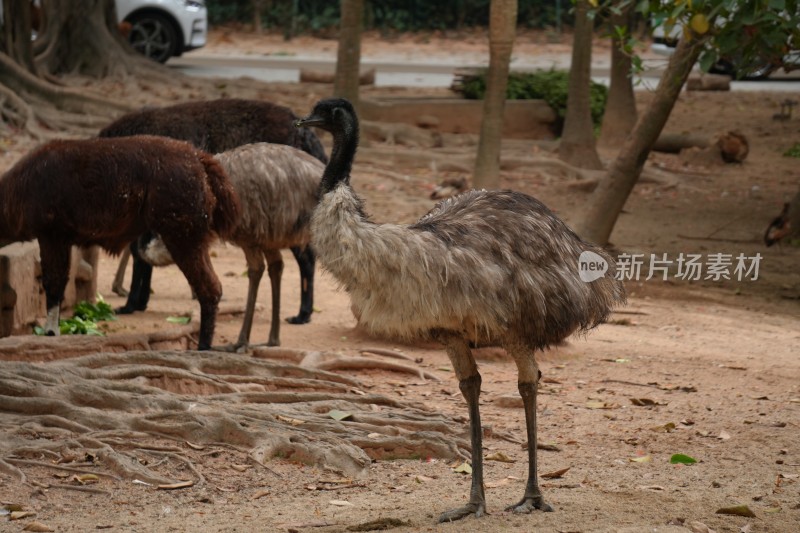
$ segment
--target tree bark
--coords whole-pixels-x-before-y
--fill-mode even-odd
[[[32,8],[29,0],[6,0],[3,4],[3,28],[2,35],[3,41],[1,50],[31,73],[36,73],[31,43],[32,25]]]
[[[363,27],[364,0],[341,0],[341,17],[336,69],[334,84],[334,95],[348,99],[357,106],[359,95],[360,53],[361,35]]]
[[[614,31],[614,27],[626,27],[626,34],[630,34],[634,22],[633,11],[633,4],[629,4],[622,12],[611,15],[612,36],[610,85],[606,107],[601,127],[600,145],[618,147],[624,142],[636,123],[637,113],[631,74],[632,61],[630,56],[624,49],[625,44]]]
[[[514,40],[518,5],[517,0],[492,0],[490,8],[490,59],[486,82],[487,86],[483,106],[483,114],[473,182],[476,188],[497,189],[499,185],[500,158],[505,101],[511,54]]]
[[[46,16],[46,24],[37,40],[36,47],[42,52],[37,54],[36,63],[45,72],[56,75],[77,73],[98,78],[113,75],[126,75],[142,67],[148,60],[134,51],[117,30],[116,9],[113,0],[44,0],[43,9]]]
[[[612,165],[590,198],[584,217],[576,226],[578,232],[584,239],[602,245],[607,244],[617,219],[643,168],[650,150],[658,138],[678,98],[679,94],[702,50],[705,40],[695,36],[681,39],[664,72],[655,91],[653,100],[640,117]]]
[[[587,0],[577,0],[575,7],[575,30],[568,88],[567,109],[562,137],[559,147],[559,158],[574,166],[591,169],[601,169],[602,165],[597,153],[590,104],[591,72],[591,52],[593,32],[592,22],[588,17],[589,4]]]

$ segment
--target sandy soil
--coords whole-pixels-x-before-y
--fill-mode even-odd
[[[316,490],[333,473],[276,458],[268,464],[275,473],[254,469],[237,472],[226,455],[207,456],[197,465],[208,481],[204,487],[162,492],[126,481],[100,480],[110,496],[50,490],[43,496],[0,474],[0,502],[21,504],[37,513],[36,519],[60,531],[304,531],[335,532],[378,518],[394,518],[407,523],[393,531],[539,531],[546,532],[667,531],[770,532],[788,533],[800,530],[800,305],[799,248],[764,248],[760,235],[800,183],[800,164],[780,154],[800,138],[800,119],[772,121],[785,94],[735,93],[683,94],[666,129],[710,135],[737,128],[751,141],[749,158],[741,165],[689,165],[677,155],[654,155],[650,161],[675,172],[674,182],[638,184],[614,233],[613,244],[624,253],[660,254],[762,254],[757,281],[629,281],[630,302],[606,325],[540,357],[544,379],[539,404],[539,439],[558,451],[540,451],[540,474],[568,469],[561,477],[542,480],[543,493],[556,512],[517,516],[502,510],[522,497],[526,473],[523,413],[516,400],[516,369],[502,352],[481,350],[483,424],[491,429],[484,453],[502,452],[514,462],[485,461],[489,516],[453,524],[435,524],[439,513],[466,501],[470,477],[453,471],[452,464],[431,458],[377,461],[361,485],[334,491]],[[465,423],[466,409],[444,353],[432,345],[406,345],[368,337],[356,327],[347,298],[325,272],[319,272],[312,324],[301,326],[282,325],[282,346],[353,354],[368,346],[396,349],[421,361],[418,365],[442,378],[439,382],[372,370],[357,373],[370,391],[415,400]],[[428,210],[431,187],[450,174],[412,166],[359,166],[357,160],[352,181],[376,221],[412,221]],[[110,324],[110,334],[167,328],[166,316],[198,310],[180,273],[173,266],[155,272],[150,310]],[[576,219],[588,195],[571,187],[566,176],[527,169],[502,173],[503,185],[538,196],[568,221]],[[232,246],[216,245],[214,263],[225,290],[223,306],[242,306],[247,284],[243,254]],[[303,113],[327,88],[278,85],[268,90]],[[282,299],[284,317],[295,311],[298,301],[297,267],[287,252]],[[268,287],[262,287],[252,341],[266,341],[269,316]],[[99,290],[115,306],[123,301],[109,292],[117,260],[102,256]],[[217,325],[217,343],[231,342],[238,333],[240,316],[225,315]],[[411,40],[413,53],[429,56],[444,45],[434,39]],[[531,154],[538,149],[531,143],[515,142],[505,145],[505,155]],[[756,518],[717,514],[717,509],[747,504]],[[670,457],[678,452],[698,459],[695,465],[670,464]],[[0,516],[0,531],[22,531],[28,520],[7,523]],[[25,470],[30,478],[48,481],[53,472],[32,467]],[[397,43],[370,41],[368,49],[387,47],[400,53]],[[217,34],[212,43],[236,43],[237,36]],[[421,150],[395,145],[397,153],[418,154]],[[302,43],[304,47],[334,46],[332,41]],[[468,144],[451,152],[468,154],[475,149]],[[650,96],[641,92],[639,99],[643,106]],[[3,163],[20,156],[12,150]]]

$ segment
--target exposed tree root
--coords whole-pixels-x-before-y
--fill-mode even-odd
[[[32,479],[22,469],[67,471],[79,476],[92,473],[109,479],[135,480],[164,488],[198,487],[210,481],[200,466],[204,456],[233,455],[246,465],[249,460],[271,471],[266,464],[275,456],[337,470],[355,478],[364,476],[372,459],[432,456],[451,459],[464,456],[470,445],[459,435],[463,428],[452,420],[411,403],[361,391],[358,380],[327,371],[318,364],[306,366],[218,352],[135,351],[123,353],[102,353],[44,363],[5,361],[0,368],[0,473],[26,483]],[[416,369],[388,361],[361,357],[357,359],[367,363],[387,363],[391,369],[418,373]],[[345,414],[340,421],[330,415],[331,410]]]
[[[254,357],[290,360],[302,367],[331,371],[336,370],[356,370],[377,369],[414,374],[423,379],[440,380],[437,376],[421,369],[402,364],[382,360],[369,357],[351,357],[328,352],[298,350],[276,347],[262,347],[254,350]],[[397,355],[392,352],[384,351],[380,355],[386,356],[389,352],[393,358]],[[363,349],[364,354],[375,353]]]

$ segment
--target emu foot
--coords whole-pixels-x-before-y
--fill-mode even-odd
[[[216,346],[213,349],[217,351],[242,354],[247,353],[250,347],[248,344],[233,343],[235,344],[231,344]]]
[[[543,497],[540,495],[535,497],[525,496],[519,503],[510,506],[506,508],[506,511],[510,511],[521,514],[530,514],[533,510],[538,509],[544,512],[553,512],[554,510],[550,505],[544,502]]]
[[[286,318],[286,322],[293,324],[305,324],[311,322],[311,313],[302,312],[296,316]]]
[[[470,515],[474,515],[477,519],[481,517],[485,514],[485,503],[469,503],[464,506],[442,513],[437,521],[440,523],[450,522],[462,519]]]
[[[123,286],[114,284],[113,286],[112,284],[112,292],[119,296],[123,297],[127,297],[129,294],[128,290],[126,290]]]

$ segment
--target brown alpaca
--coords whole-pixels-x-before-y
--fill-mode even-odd
[[[221,296],[221,285],[211,266],[208,248],[215,232],[224,237],[235,228],[239,214],[239,202],[224,171],[212,156],[186,143],[153,136],[137,136],[126,138],[52,141],[30,152],[0,179],[0,239],[13,242],[39,239],[42,268],[42,282],[45,290],[48,315],[45,329],[49,335],[57,335],[60,305],[68,278],[71,246],[99,245],[112,254],[118,254],[136,237],[149,230],[157,232],[198,297],[202,309],[198,349],[208,349],[212,341],[218,302]]]

